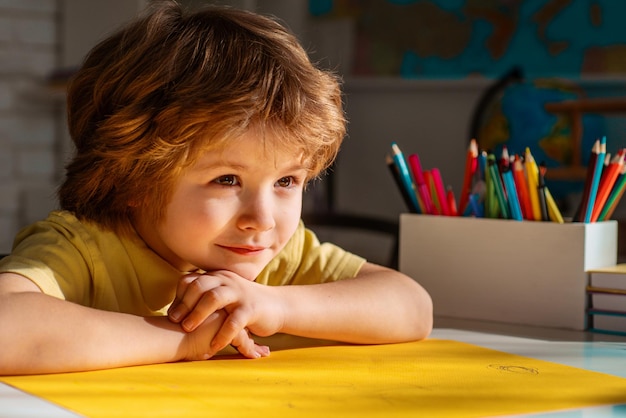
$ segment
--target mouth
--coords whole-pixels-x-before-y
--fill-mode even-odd
[[[229,246],[217,245],[221,248],[239,255],[257,255],[265,251],[266,247],[259,247],[237,246]]]

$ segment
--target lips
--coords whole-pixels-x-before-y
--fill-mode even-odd
[[[261,253],[267,248],[263,247],[243,246],[226,246],[220,245],[219,247],[231,252],[241,255],[256,255]]]

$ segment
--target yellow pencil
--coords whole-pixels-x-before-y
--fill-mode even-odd
[[[564,220],[556,202],[550,192],[548,187],[544,187],[544,191],[548,213],[549,220],[556,223],[564,223]],[[544,170],[541,174],[545,176],[546,169],[545,165],[540,168],[540,170]]]
[[[548,188],[545,188],[546,201],[548,208],[548,212],[550,220],[557,223],[564,223],[564,220],[560,211],[555,201]]]
[[[539,176],[538,168],[528,146],[525,151],[525,159],[524,163],[526,168],[526,174],[527,178],[529,195],[532,208],[532,218],[536,221],[541,221],[541,212],[538,194],[538,174]]]

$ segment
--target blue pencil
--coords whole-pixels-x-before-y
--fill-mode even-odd
[[[520,203],[514,181],[513,175],[510,169],[506,169],[502,174],[503,179],[508,201],[511,211],[511,215],[512,219],[520,221],[524,220],[523,219]]]
[[[407,164],[403,154],[398,145],[394,141],[392,144],[392,158],[398,169],[398,173],[403,186],[409,197],[414,213],[421,213],[420,206],[417,199],[416,190]]]
[[[596,164],[589,193],[587,204],[585,211],[584,222],[588,224],[591,220],[593,209],[595,202],[597,193],[603,168],[604,168],[604,163],[606,152],[606,136],[603,136],[600,143],[600,150],[597,157]]]

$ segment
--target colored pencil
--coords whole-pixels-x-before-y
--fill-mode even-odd
[[[600,149],[600,140],[596,140],[594,143],[590,152],[586,173],[585,181],[584,185],[582,198],[575,215],[573,220],[580,222],[584,222],[584,215],[587,204],[589,197],[589,193],[591,186],[595,169],[596,163]]]
[[[623,196],[626,189],[626,165],[623,165],[620,174],[610,195],[599,217],[599,221],[605,221],[610,219],[617,206],[619,202]]]
[[[498,167],[494,160],[488,160],[489,172],[491,176],[490,180],[494,188],[501,214],[504,219],[511,219],[510,213],[503,186]]]
[[[446,191],[447,203],[450,214],[450,216],[458,216],[458,211],[454,193],[452,188],[449,185]]]
[[[502,172],[509,168],[510,164],[510,155],[507,147],[506,145],[502,147],[502,148],[500,160],[498,166],[499,164],[499,171]]]
[[[484,212],[483,205],[480,204],[480,195],[477,193],[472,193],[469,197],[469,202],[468,206],[472,206],[472,212],[476,217],[480,217],[480,218],[484,217]]]
[[[545,187],[544,190],[546,198],[546,202],[548,207],[548,214],[551,221],[558,223],[565,223],[560,210],[549,190],[548,187]]]
[[[398,143],[392,142],[392,158],[397,167],[402,186],[405,188],[410,200],[412,213],[420,213],[420,208],[415,189],[404,155],[397,144]]]
[[[549,221],[548,208],[546,196],[545,173],[545,163],[541,162],[538,170],[538,175],[537,192],[541,216],[541,221]]]
[[[476,169],[477,175],[477,182],[483,180],[481,181],[485,181],[487,176],[486,177],[487,165],[487,152],[483,150],[478,154],[477,161],[477,171]]]
[[[409,167],[413,175],[418,196],[420,199],[424,207],[424,213],[429,214],[435,214],[432,199],[426,181],[425,182],[423,171],[419,157],[417,154],[410,154],[408,157],[408,161]]]
[[[548,216],[551,221],[558,223],[565,223],[560,210],[554,199],[547,186],[544,186],[544,194],[545,194],[548,213]],[[543,171],[544,179],[547,169],[544,165]]]
[[[584,215],[584,222],[587,223],[591,222],[593,208],[595,204],[600,180],[604,165],[604,159],[606,152],[606,137],[602,137],[600,144],[592,179],[591,185],[589,191],[589,196],[586,205]]]
[[[524,163],[526,171],[527,184],[528,184],[529,199],[531,203],[532,211],[532,220],[539,221],[541,220],[541,210],[538,193],[538,169],[528,146],[525,151]]]
[[[605,173],[600,184],[594,205],[590,222],[596,222],[599,218],[600,214],[606,203],[618,177],[620,174],[624,165],[624,154],[622,150],[620,150],[610,163],[608,167],[602,172]]]
[[[429,194],[431,198],[432,204],[433,215],[442,215],[442,209],[438,197],[436,190],[436,187],[433,180],[432,175],[430,170],[423,170],[424,179],[428,188]]]
[[[397,187],[400,191],[404,202],[407,208],[411,212],[413,212],[413,204],[407,190],[402,181],[397,167],[391,156],[387,155],[386,160],[387,165]]]
[[[511,218],[518,221],[522,221],[523,217],[519,200],[512,171],[509,166],[502,174],[502,178],[504,185],[509,206],[511,213]]]
[[[471,193],[472,185],[472,179],[476,169],[477,164],[478,152],[478,148],[476,140],[472,139],[469,145],[466,156],[465,168],[463,185],[461,191],[458,208],[462,213],[467,205],[468,197]]]
[[[431,174],[437,195],[441,208],[441,213],[445,216],[450,216],[450,210],[448,206],[445,189],[442,177],[440,172],[438,168],[431,169]]]
[[[523,164],[519,156],[516,156],[513,165],[513,175],[523,217],[527,220],[534,220],[533,216],[532,207],[530,200],[527,181],[525,176]]]

